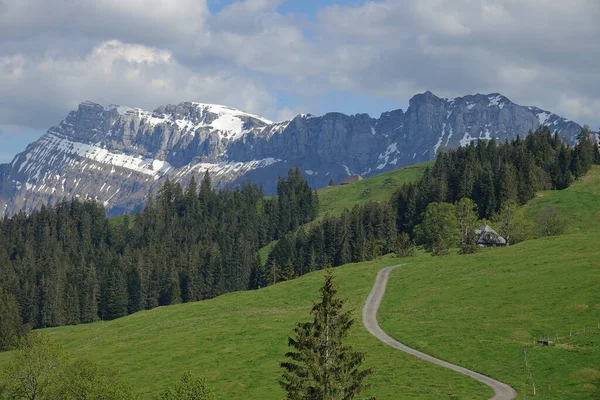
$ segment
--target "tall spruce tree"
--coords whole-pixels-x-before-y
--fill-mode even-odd
[[[344,342],[354,322],[351,316],[351,311],[343,311],[344,301],[337,297],[338,287],[334,284],[332,270],[328,269],[323,287],[321,289],[321,302],[314,305],[312,309],[313,322],[299,323],[294,330],[295,338],[288,338],[288,345],[294,349],[284,356],[291,360],[283,362],[279,365],[284,369],[283,378],[279,383],[287,391],[287,399],[296,400],[351,400],[371,386],[365,382],[365,378],[375,373],[370,369],[360,369],[366,354],[355,351]]]
[[[589,126],[585,125],[577,137],[578,141],[574,150],[575,156],[572,160],[572,172],[578,177],[583,176],[590,168],[594,161],[594,149],[593,136]]]
[[[0,351],[4,351],[11,348],[20,332],[21,328],[21,320],[17,303],[13,295],[5,291],[0,286]]]

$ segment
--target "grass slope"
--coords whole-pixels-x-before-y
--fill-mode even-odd
[[[413,181],[422,176],[426,167],[433,165],[433,162],[427,162],[393,170],[367,178],[362,180],[348,185],[327,187],[317,190],[319,201],[319,216],[317,220],[328,214],[334,216],[340,215],[345,209],[349,209],[359,204],[363,204],[372,201],[389,201],[396,190],[400,188],[403,184]],[[268,254],[276,241],[274,241],[259,250],[259,254],[263,263],[266,264]]]
[[[192,370],[205,377],[216,389],[220,399],[278,399],[285,395],[276,382],[282,372],[278,366],[287,349],[287,338],[296,322],[310,320],[309,312],[324,277],[324,272],[317,272],[257,291],[228,294],[212,300],[154,309],[109,322],[50,329],[46,330],[73,353],[120,369],[140,394],[147,398],[173,383],[187,370]],[[368,352],[368,365],[374,367],[377,373],[372,379],[373,386],[371,393],[382,399],[429,399],[452,398],[469,399],[490,398],[491,390],[472,380],[391,349],[368,334],[362,327],[360,313],[378,270],[398,261],[387,258],[373,262],[347,265],[336,269],[336,280],[341,286],[341,296],[348,299],[349,306],[355,310],[356,324],[352,331],[351,341],[359,350]],[[9,353],[0,354],[0,365],[7,361]]]
[[[359,204],[363,204],[369,201],[387,201],[392,198],[393,193],[405,183],[413,181],[422,176],[426,167],[433,165],[433,161],[405,167],[370,177],[348,185],[327,187],[318,190],[320,214],[322,216],[328,213],[332,215],[340,215],[344,209],[351,208],[355,205]]]
[[[392,336],[411,346],[433,355],[494,377],[512,385],[520,394],[520,398],[531,397],[533,393],[524,358],[525,348],[537,388],[537,399],[579,399],[600,398],[600,292],[597,287],[600,282],[600,244],[597,239],[600,231],[600,168],[595,167],[586,177],[564,191],[543,192],[527,206],[527,211],[533,214],[543,206],[562,207],[571,220],[569,235],[530,241],[505,249],[489,249],[472,256],[423,257],[407,260],[408,265],[393,272],[379,316],[382,327]],[[534,344],[534,337],[549,335],[556,345],[547,347]]]
[[[600,232],[600,166],[593,166],[591,170],[583,177],[568,188],[561,191],[545,191],[538,193],[535,199],[531,201],[526,205],[525,210],[531,217],[543,207],[556,207],[561,209],[569,221],[569,233],[592,232]]]

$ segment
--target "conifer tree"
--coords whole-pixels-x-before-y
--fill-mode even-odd
[[[403,233],[398,234],[394,242],[393,250],[397,257],[411,257],[415,255],[416,251],[415,243],[406,232],[401,232]]]
[[[588,126],[585,124],[577,138],[578,140],[574,150],[575,154],[572,165],[572,171],[576,177],[583,176],[590,168],[594,161],[594,147],[592,133]]]
[[[334,284],[332,270],[328,268],[324,285],[321,289],[321,301],[312,307],[313,322],[299,323],[294,330],[295,338],[288,338],[288,345],[294,349],[285,355],[289,360],[279,364],[284,370],[282,380],[278,382],[287,392],[287,399],[296,400],[341,400],[352,399],[371,386],[363,381],[374,372],[370,369],[360,369],[366,355],[356,351],[344,343],[354,322],[351,316],[351,311],[343,310],[344,301],[337,297],[338,287]]]
[[[290,280],[295,278],[295,271],[294,266],[291,260],[288,260],[288,262],[286,265],[284,273],[284,279],[286,280]]]
[[[477,223],[476,205],[470,198],[463,198],[457,202],[455,206],[459,230],[460,242],[460,254],[469,254],[474,253],[477,249],[475,234],[476,225]]]
[[[0,286],[0,351],[4,351],[10,349],[14,343],[21,329],[21,320],[17,303],[13,295],[5,291]]]

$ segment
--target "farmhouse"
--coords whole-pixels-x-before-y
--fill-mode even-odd
[[[486,223],[479,228],[475,230],[477,240],[476,241],[477,244],[482,247],[502,247],[506,246],[506,240],[490,227]]]
[[[360,175],[351,175],[349,176],[340,182],[340,185],[345,185],[353,183],[359,181],[363,179]]]

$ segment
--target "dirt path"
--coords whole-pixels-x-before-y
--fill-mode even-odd
[[[438,359],[413,349],[393,339],[382,330],[377,321],[377,313],[381,303],[386,287],[390,272],[401,265],[386,267],[379,271],[375,283],[363,309],[363,323],[367,330],[378,339],[392,347],[425,360],[442,366],[471,377],[485,384],[493,389],[495,393],[491,400],[512,400],[517,396],[517,392],[513,388],[508,385],[478,373],[456,365]]]

